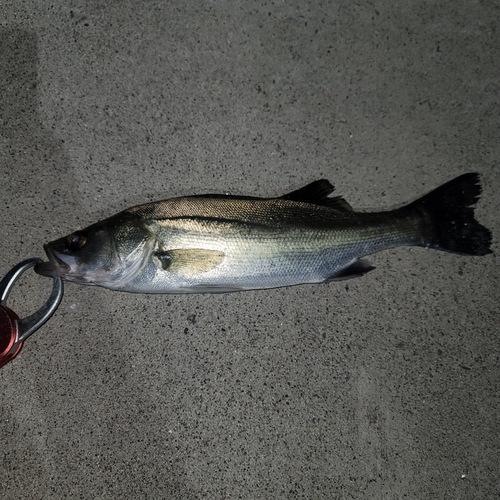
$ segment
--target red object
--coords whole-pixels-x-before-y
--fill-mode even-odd
[[[19,317],[9,308],[3,305],[0,305],[0,367],[2,367],[18,355],[22,348],[23,342],[18,340],[19,332],[18,323]]]

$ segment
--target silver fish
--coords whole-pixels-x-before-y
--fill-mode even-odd
[[[473,208],[481,192],[478,173],[470,173],[457,177],[414,202],[396,210],[370,213],[356,212],[341,197],[329,197],[334,188],[327,180],[316,181],[298,190],[277,198],[262,198],[216,195],[182,197],[137,206],[43,246],[50,261],[36,265],[35,270],[40,274],[50,276],[58,275],[65,280],[81,284],[96,285],[115,290],[144,293],[210,293],[272,288],[308,283],[321,283],[358,277],[373,269],[362,257],[389,248],[406,245],[420,246],[468,255],[484,255],[490,253],[491,232],[475,220]]]

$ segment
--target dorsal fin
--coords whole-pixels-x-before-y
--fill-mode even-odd
[[[327,197],[334,191],[334,187],[327,179],[320,179],[309,184],[299,189],[284,195],[279,198],[283,199],[325,206],[339,210],[347,211],[351,211],[352,207],[341,197]]]
[[[328,197],[334,190],[333,186],[327,179],[320,179],[309,184],[299,189],[277,198],[287,200],[313,204],[327,207],[341,211],[352,211],[352,208],[346,200],[341,197]],[[209,198],[243,200],[260,200],[265,199],[259,197],[222,194],[205,194],[201,195],[192,195],[187,198]],[[266,198],[270,200],[275,198]]]

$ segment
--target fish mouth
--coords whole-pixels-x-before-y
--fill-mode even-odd
[[[34,268],[35,272],[41,275],[51,277],[63,277],[71,271],[71,267],[59,257],[55,251],[50,247],[50,244],[44,244],[44,249],[50,261],[36,264]]]

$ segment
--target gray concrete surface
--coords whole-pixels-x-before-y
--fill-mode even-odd
[[[0,495],[2,499],[109,498],[221,499],[491,499],[500,496],[499,417],[499,269],[496,254],[477,259],[406,247],[372,256],[377,269],[362,279],[343,283],[215,296],[144,296],[67,284],[64,300],[53,319],[27,342],[20,357],[0,371]],[[477,219],[492,229],[497,251],[500,206],[499,67],[498,2],[445,1],[305,2],[157,1],[71,2],[7,1],[0,4],[0,206],[1,210],[0,273],[24,258],[43,255],[42,244],[139,202],[210,191],[273,197],[325,176],[358,209],[388,208],[415,198],[462,172],[480,171],[484,188]],[[22,315],[41,305],[51,281],[28,272],[14,292],[11,304]]]

